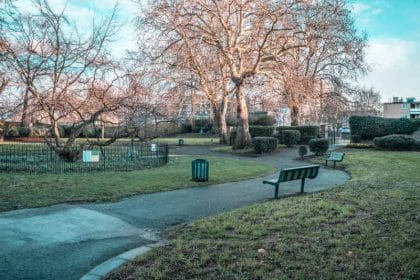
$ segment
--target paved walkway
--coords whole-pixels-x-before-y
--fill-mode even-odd
[[[0,213],[0,279],[77,279],[100,263],[127,250],[159,240],[159,233],[163,230],[180,223],[190,222],[197,219],[227,211],[246,205],[269,200],[273,197],[273,188],[261,185],[263,179],[277,177],[273,175],[240,182],[193,188],[131,197],[115,203],[100,203],[73,205],[63,204],[45,208],[29,209]],[[317,179],[307,181],[304,191],[311,192],[322,190],[344,182],[349,179],[348,175],[341,171],[322,168]],[[282,152],[266,156],[246,159],[269,163],[276,167],[306,166],[306,162],[295,160],[296,150],[287,149]],[[244,158],[236,156],[210,152],[208,148],[200,147],[173,149],[176,154],[218,155],[236,158]],[[281,188],[281,196],[298,192],[300,181],[285,183]]]

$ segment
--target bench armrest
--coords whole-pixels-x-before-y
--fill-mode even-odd
[[[264,184],[277,185],[278,183],[278,181],[276,180],[264,180],[263,183]]]

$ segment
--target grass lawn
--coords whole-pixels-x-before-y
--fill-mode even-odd
[[[249,148],[233,150],[232,147],[233,146],[221,146],[217,147],[211,148],[211,151],[216,152],[228,153],[233,154],[241,155],[242,154],[252,154],[254,150],[252,149],[254,148]]]
[[[159,168],[127,172],[100,172],[85,174],[34,174],[4,173],[0,174],[0,211],[4,211],[22,208],[46,206],[64,202],[114,201],[130,195],[150,193],[203,185],[242,180],[272,173],[276,171],[273,167],[255,162],[213,157],[206,157],[210,163],[210,182],[202,183],[191,182],[191,161],[196,157],[186,156],[171,157],[168,164]]]
[[[352,174],[353,178],[342,186],[322,192],[286,198],[246,207],[210,218],[200,220],[190,225],[177,228],[166,235],[170,242],[168,246],[156,249],[128,264],[123,269],[112,274],[108,279],[294,279],[420,279],[420,152],[383,152],[371,150],[346,150],[346,157],[343,164],[338,164]]]
[[[207,146],[218,145],[219,143],[219,137],[216,135],[208,135],[204,134],[202,135],[195,133],[190,133],[186,134],[182,134],[171,137],[163,137],[157,138],[152,141],[153,142],[165,143],[171,145],[178,145],[178,140],[182,138],[183,140],[184,138],[184,145],[188,146],[195,145]]]
[[[180,134],[175,136],[161,137],[153,139],[152,142],[157,143],[157,142],[164,143],[171,145],[178,145],[178,140],[182,138],[184,141],[184,145],[190,146],[193,145],[200,145],[204,146],[219,145],[219,138],[217,135],[213,135],[194,133],[186,133],[184,134]],[[24,142],[16,142],[6,141],[4,142],[0,142],[0,144],[17,144],[15,145],[24,144],[29,144]],[[131,138],[120,138],[115,142],[120,143],[131,142]],[[86,138],[77,138],[76,143],[86,142]],[[109,140],[109,138],[101,139],[99,140],[104,141]],[[61,141],[66,141],[68,138],[62,138]],[[96,141],[96,138],[92,138],[91,141]],[[35,143],[30,143],[33,144]]]
[[[225,146],[222,146],[211,148],[211,151],[216,152],[228,153],[238,155],[256,155],[253,148],[252,147],[243,149],[238,149],[236,150],[232,149],[232,146],[228,146],[224,145]],[[277,150],[287,147],[284,145],[280,144],[277,146]]]

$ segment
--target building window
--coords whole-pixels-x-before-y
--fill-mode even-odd
[[[408,108],[408,104],[407,103],[403,103],[402,105],[402,109],[407,109]]]

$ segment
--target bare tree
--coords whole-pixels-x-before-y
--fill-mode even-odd
[[[234,148],[242,148],[251,144],[251,137],[249,132],[248,111],[245,95],[245,85],[247,80],[282,62],[281,57],[289,50],[303,46],[298,34],[301,33],[301,25],[298,20],[297,13],[300,8],[299,1],[278,1],[254,0],[244,1],[240,0],[220,1],[175,1],[155,1],[150,4],[143,21],[158,31],[159,45],[165,50],[188,41],[195,49],[212,50],[206,54],[222,66],[227,68],[228,78],[234,87],[237,107],[237,121],[238,125]]]
[[[116,7],[110,17],[98,25],[94,25],[91,33],[86,36],[81,36],[76,27],[65,15],[65,9],[59,13],[54,12],[46,0],[35,0],[34,4],[38,12],[30,15],[15,14],[13,18],[14,31],[8,37],[5,44],[7,65],[12,69],[25,89],[22,119],[26,124],[25,107],[30,99],[34,107],[45,115],[51,125],[52,139],[46,139],[48,145],[64,158],[74,160],[80,156],[80,150],[74,151],[73,147],[75,140],[84,129],[95,124],[103,115],[112,114],[125,105],[130,97],[125,91],[122,84],[125,74],[121,67],[111,59],[107,51],[107,45],[112,39],[119,26],[115,20]],[[69,138],[64,142],[60,139],[59,123],[65,120],[72,122]],[[114,142],[117,136],[105,142],[90,141],[88,145],[106,145]]]
[[[226,114],[228,103],[228,98],[231,91],[229,81],[227,65],[223,63],[220,52],[215,49],[205,45],[197,45],[197,41],[187,36],[182,28],[178,28],[175,24],[176,18],[168,18],[166,25],[161,25],[152,20],[149,16],[139,18],[139,26],[141,30],[146,30],[152,28],[160,31],[163,36],[150,37],[148,33],[144,33],[140,32],[139,41],[142,56],[147,58],[149,63],[153,68],[156,75],[154,79],[162,79],[170,82],[175,92],[183,92],[190,99],[191,111],[191,123],[194,128],[195,108],[195,100],[199,98],[195,95],[204,95],[210,103],[212,108],[215,125],[217,126],[220,138],[220,143],[227,143],[227,135]],[[170,33],[177,38],[175,42],[162,44],[162,40],[166,40],[165,35]]]
[[[250,144],[246,95],[252,82],[266,75],[265,81],[280,80],[283,86],[282,94],[292,112],[292,123],[297,125],[300,105],[305,101],[329,91],[335,81],[356,77],[359,73],[364,71],[363,54],[366,38],[357,34],[345,0],[300,1],[234,0],[222,1],[206,0],[189,1],[173,0],[171,1],[155,1],[149,5],[141,19],[144,24],[142,31],[153,30],[157,34],[147,38],[155,38],[153,45],[158,47],[154,57],[160,58],[169,53],[184,59],[181,64],[196,75],[202,74],[202,69],[210,69],[220,78],[225,70],[227,79],[234,89],[236,98],[238,126],[235,147],[240,148]],[[178,67],[181,61],[176,59],[169,65]],[[268,83],[264,86],[268,88],[272,85]],[[217,70],[217,64],[221,69]]]
[[[302,13],[305,19],[305,37],[306,47],[293,50],[287,54],[288,65],[275,69],[280,71],[279,75],[283,82],[284,94],[291,112],[292,125],[297,125],[299,121],[299,110],[303,102],[314,100],[330,100],[335,98],[342,101],[351,97],[343,95],[350,91],[335,91],[348,80],[355,80],[360,74],[364,74],[367,69],[364,59],[364,50],[366,46],[366,36],[358,34],[354,26],[346,1],[338,0],[324,0],[322,1],[315,1],[310,5],[305,5]]]
[[[341,93],[334,95],[329,94],[325,94],[322,99],[321,116],[321,121],[325,122],[335,127],[338,123],[342,122],[345,118],[349,116],[350,107],[348,99],[343,97],[345,95],[340,92],[340,89],[336,89],[335,92]]]
[[[128,130],[128,134],[133,140],[138,139],[141,141],[146,141],[161,136],[159,129],[159,125],[163,123],[178,123],[179,117],[177,110],[178,105],[174,92],[166,92],[159,88],[159,84],[143,72],[136,69],[131,68],[128,75],[128,81],[127,92],[131,97],[128,103],[121,112],[119,117],[125,124]]]
[[[379,115],[382,105],[380,92],[375,90],[374,88],[365,88],[361,87],[354,90],[353,97],[350,102],[350,111],[353,113],[357,113],[365,115],[372,115],[376,116]]]

